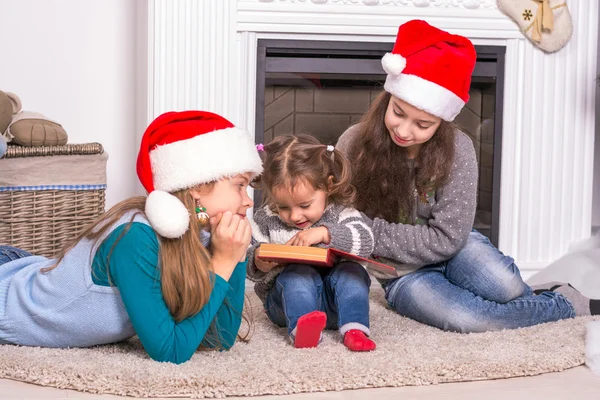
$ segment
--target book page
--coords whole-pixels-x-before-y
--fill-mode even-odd
[[[337,257],[351,261],[356,262],[360,264],[367,269],[371,269],[390,276],[391,277],[395,277],[400,276],[397,270],[392,266],[385,264],[353,254],[342,251],[338,249],[331,248],[330,251],[334,253]]]

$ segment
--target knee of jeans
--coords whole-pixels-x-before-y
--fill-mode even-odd
[[[527,287],[526,285],[520,277],[515,277],[509,282],[505,282],[504,290],[499,297],[500,298],[493,300],[499,303],[507,303],[520,297],[524,295]]]
[[[277,282],[285,286],[288,283],[292,282],[295,284],[302,284],[309,285],[314,284],[319,285],[322,281],[321,277],[314,267],[308,265],[298,264],[288,264],[284,269],[277,277]]]
[[[477,258],[481,257],[492,247],[496,248],[491,243],[488,238],[484,236],[480,233],[476,231],[471,231],[464,245],[456,255],[460,257]]]
[[[341,262],[334,267],[334,271],[332,273],[332,278],[336,281],[343,279],[356,280],[361,281],[370,286],[371,282],[369,275],[366,270],[363,266],[357,263],[353,262]]]
[[[385,286],[385,297],[391,307],[399,311],[404,307],[408,308],[412,307],[411,303],[415,305],[419,303],[422,296],[429,291],[429,286],[423,276],[412,276],[410,274],[403,277],[394,279]]]
[[[457,255],[455,261],[467,267],[467,271],[470,269],[475,270],[477,278],[480,284],[490,289],[485,291],[484,297],[489,300],[501,303],[505,303],[515,299],[523,295],[526,290],[526,286],[522,279],[518,268],[515,264],[513,258],[505,255],[490,242],[488,238],[476,231],[472,231],[465,246]]]
[[[489,278],[494,280],[496,289],[485,299],[501,303],[507,303],[524,295],[527,287],[520,275],[516,266],[511,258],[510,265],[500,265],[495,268],[489,270],[493,274]]]
[[[483,261],[485,260],[496,261],[504,259],[513,259],[505,255],[493,244],[492,244],[488,238],[477,231],[473,230],[469,235],[464,245],[455,256],[465,260],[476,260]]]
[[[280,327],[284,327],[287,326],[285,314],[279,307],[272,303],[268,304],[265,304],[264,308],[266,314],[270,321]]]

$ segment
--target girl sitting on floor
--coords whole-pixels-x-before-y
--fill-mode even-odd
[[[253,242],[248,254],[248,277],[256,282],[255,291],[264,303],[267,314],[272,322],[282,327],[287,327],[288,335],[296,348],[317,347],[323,329],[339,329],[346,347],[353,351],[373,351],[377,345],[369,337],[369,295],[370,279],[365,269],[358,263],[343,261],[331,268],[321,268],[300,264],[279,265],[258,259],[261,243],[270,243],[309,246],[332,247],[365,257],[371,254],[373,243],[373,235],[357,211],[349,207],[354,195],[348,163],[342,154],[331,146],[322,145],[316,138],[308,135],[286,135],[278,137],[263,148],[266,154],[264,165],[265,169],[259,184],[266,197],[266,205],[254,214],[253,225]]]

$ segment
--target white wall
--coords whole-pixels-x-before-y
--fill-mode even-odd
[[[37,111],[62,124],[69,136],[69,143],[101,142],[109,155],[107,185],[107,208],[119,201],[136,193],[135,158],[138,146],[135,129],[135,112],[136,88],[135,84],[136,50],[136,0],[0,0],[0,90],[14,92],[21,98],[24,110]]]
[[[596,94],[596,128],[594,166],[594,175],[592,208],[592,227],[594,231],[600,230],[600,78],[597,81]],[[597,74],[600,77],[600,41],[599,43],[598,53]],[[600,9],[598,19],[600,20]]]

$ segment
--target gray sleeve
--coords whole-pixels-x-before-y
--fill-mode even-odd
[[[436,202],[431,209],[431,217],[428,221],[428,225],[415,225],[390,223],[380,218],[375,218],[372,225],[375,242],[374,254],[395,260],[399,262],[420,265],[426,265],[447,260],[454,256],[465,244],[473,226],[476,208],[478,176],[477,160],[471,139],[458,131],[456,141],[457,145],[454,163],[449,180],[446,185],[436,191]]]
[[[252,238],[252,242],[250,246],[247,251],[247,276],[250,280],[255,282],[260,281],[264,278],[265,274],[263,271],[258,270],[254,262],[254,257],[256,249],[261,245]]]
[[[339,137],[335,147],[345,156],[347,156],[351,145],[353,141],[356,137],[359,131],[358,126],[360,125],[356,124],[351,126]]]
[[[373,233],[369,227],[364,221],[360,213],[356,210],[352,208],[344,208],[339,215],[337,223],[327,223],[323,224],[328,228],[330,234],[331,240],[328,247],[336,248],[346,252],[364,257],[368,257],[372,254],[374,243]]]
[[[266,220],[266,215],[262,208],[255,212],[253,217],[250,221],[252,232],[252,237],[251,244],[247,251],[247,278],[256,282],[264,279],[266,274],[265,272],[258,270],[254,262],[254,257],[256,249],[263,243],[270,243],[270,238],[267,224],[260,222]]]

